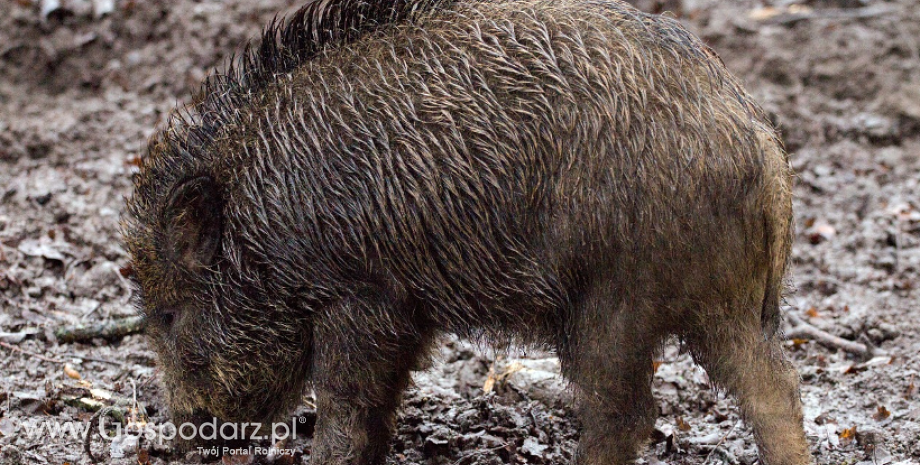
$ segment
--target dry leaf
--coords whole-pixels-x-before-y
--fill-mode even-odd
[[[494,388],[495,380],[494,374],[491,370],[485,381],[482,388],[484,393],[487,394],[491,392]]]
[[[808,15],[814,10],[809,6],[797,4],[793,4],[783,8],[767,7],[757,8],[748,12],[748,18],[757,21],[766,21],[783,14],[798,15]]]
[[[864,364],[855,364],[849,366],[843,370],[843,374],[856,374],[867,370],[867,366]]]
[[[496,372],[496,365],[500,360],[500,358],[494,361],[490,367],[487,377],[483,385],[483,389],[484,393],[490,393],[494,388],[497,383],[503,382],[511,375],[523,369],[524,367],[521,363],[517,362],[510,363],[506,366],[504,366],[501,372]]]
[[[679,430],[685,432],[690,430],[691,428],[690,424],[686,422],[683,418],[679,416],[676,420],[676,424]]]
[[[856,425],[852,427],[844,430],[839,434],[839,438],[845,442],[847,442],[855,440],[857,429]]]
[[[776,8],[772,7],[764,7],[751,10],[748,14],[748,18],[757,21],[762,21],[767,20],[779,15],[782,12]]]
[[[77,380],[81,380],[82,376],[72,367],[68,364],[67,363],[64,367],[64,372],[69,378]]]
[[[149,451],[143,448],[139,448],[137,454],[137,459],[138,465],[149,465],[150,461],[149,455]]]
[[[788,6],[787,11],[791,14],[808,14],[812,13],[813,9],[806,5],[797,4],[793,4]]]
[[[816,224],[807,231],[808,238],[811,244],[816,244],[833,239],[836,235],[836,229],[827,223],[820,222]]]
[[[881,421],[891,416],[891,412],[884,406],[878,406],[876,413],[872,417],[877,421]]]
[[[90,389],[89,391],[92,397],[96,399],[108,400],[112,398],[112,393],[102,389]]]

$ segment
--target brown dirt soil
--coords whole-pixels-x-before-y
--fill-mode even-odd
[[[131,315],[130,290],[120,272],[127,261],[118,237],[118,219],[131,174],[150,134],[214,67],[219,67],[276,14],[297,6],[280,0],[220,0],[116,1],[114,11],[95,18],[91,1],[71,0],[45,18],[30,0],[0,2],[0,355],[0,463],[88,463],[80,438],[34,434],[33,428],[47,422],[82,425],[96,408],[79,399],[94,398],[102,405],[144,404],[151,422],[167,421],[156,379],[156,361],[141,335],[84,344],[56,344],[52,330],[68,324],[95,322]],[[640,8],[671,12],[707,41],[763,104],[781,130],[797,173],[796,236],[787,311],[830,333],[873,346],[874,356],[859,358],[809,341],[789,340],[788,349],[802,375],[806,426],[817,464],[920,464],[920,91],[920,2],[913,0],[814,0],[803,3],[712,0],[637,0]],[[448,340],[435,367],[417,376],[416,386],[407,396],[388,463],[435,464],[566,463],[577,438],[575,421],[563,404],[499,381],[491,394],[482,392],[495,354]],[[753,438],[730,399],[710,389],[705,375],[674,345],[666,349],[654,383],[661,413],[655,435],[639,463],[755,463]],[[141,452],[95,438],[93,452],[108,463],[197,463],[208,459],[196,454],[172,458],[164,448],[141,441]],[[296,413],[303,433],[290,444],[295,456],[256,458],[260,462],[307,463],[313,412],[306,406]],[[245,458],[231,457],[225,463],[247,463]]]

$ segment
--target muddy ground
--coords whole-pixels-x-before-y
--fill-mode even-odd
[[[126,258],[118,237],[118,216],[145,141],[177,103],[185,100],[210,69],[220,66],[277,13],[295,6],[283,0],[117,0],[109,12],[104,3],[70,0],[45,15],[31,0],[0,1],[0,346],[0,463],[88,463],[79,438],[35,434],[34,427],[49,422],[83,424],[99,406],[132,407],[135,396],[153,423],[167,420],[156,382],[157,362],[141,335],[72,345],[55,342],[54,328],[131,316],[130,291],[122,274]],[[796,237],[787,312],[817,327],[873,348],[873,353],[862,357],[802,339],[790,340],[787,348],[802,375],[807,432],[817,463],[920,464],[920,146],[920,2],[913,0],[815,0],[804,3],[713,0],[638,0],[643,9],[672,12],[713,47],[766,108],[782,132],[796,170]],[[457,341],[447,341],[437,366],[420,375],[401,412],[398,438],[393,441],[389,463],[428,464],[565,463],[577,438],[575,422],[543,368],[553,361],[501,363],[489,374],[495,355]],[[732,402],[709,388],[706,376],[673,344],[664,353],[654,381],[660,412],[656,433],[639,463],[756,463],[753,439]],[[95,439],[93,452],[107,463],[199,463],[201,455],[173,456],[164,448],[142,442],[139,450]],[[259,461],[305,463],[309,456],[312,413],[306,402],[294,421],[303,421],[293,456],[259,457]],[[514,353],[503,357],[543,358],[547,355]],[[482,390],[487,381],[496,383],[489,394]]]

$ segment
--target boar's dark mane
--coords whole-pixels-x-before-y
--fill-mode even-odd
[[[236,107],[238,99],[245,99],[252,92],[261,89],[275,81],[278,75],[287,73],[316,57],[324,48],[342,45],[353,41],[367,34],[390,25],[417,20],[426,13],[452,2],[447,0],[314,0],[301,8],[288,19],[275,19],[266,27],[258,44],[248,43],[240,56],[232,60],[226,73],[212,75],[202,86],[203,99],[196,110],[203,119],[200,123],[211,123],[209,115],[222,115],[225,109]]]

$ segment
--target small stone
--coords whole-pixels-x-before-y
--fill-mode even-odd
[[[528,456],[535,458],[542,458],[545,450],[549,447],[546,445],[540,444],[537,440],[531,437],[525,439],[523,444],[521,448],[521,452]]]

